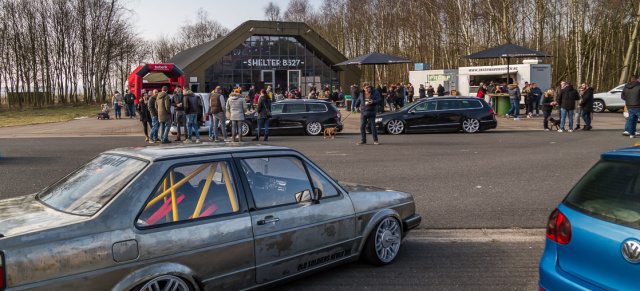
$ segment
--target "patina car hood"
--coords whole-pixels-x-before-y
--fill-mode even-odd
[[[338,183],[348,192],[357,213],[403,204],[414,204],[414,200],[411,194],[387,189],[379,187],[352,183],[340,182]]]
[[[71,223],[89,219],[89,217],[68,214],[57,211],[37,201],[34,194],[3,200],[0,200],[0,235],[6,237],[53,228]]]

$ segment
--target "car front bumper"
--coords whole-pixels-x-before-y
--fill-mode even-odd
[[[421,222],[422,218],[419,214],[414,214],[410,216],[404,219],[403,219],[402,223],[403,227],[403,232],[406,232],[419,226]]]

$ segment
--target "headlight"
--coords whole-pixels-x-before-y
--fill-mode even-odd
[[[375,121],[377,123],[381,123],[382,122],[382,118],[376,118]]]

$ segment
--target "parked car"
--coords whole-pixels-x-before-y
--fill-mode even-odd
[[[297,134],[320,135],[326,127],[337,127],[338,131],[342,131],[343,125],[341,122],[341,113],[331,102],[315,99],[294,99],[290,100],[284,100],[272,103],[271,108],[272,117],[269,121],[269,135]],[[247,127],[247,134],[254,133],[257,128],[256,112],[245,115],[245,125],[243,125],[243,134],[245,134],[245,127]]]
[[[600,159],[584,176],[550,215],[547,226],[545,248],[539,266],[539,282],[540,290],[637,290],[638,284],[637,277],[640,259],[640,147],[630,147],[602,154]]]
[[[363,258],[376,266],[393,262],[408,231],[420,225],[421,217],[415,213],[415,202],[410,194],[368,186],[337,182],[299,152],[285,147],[207,144],[117,149],[102,153],[67,176],[38,193],[0,201],[0,290],[236,290],[267,286],[314,271]]]
[[[608,110],[612,112],[616,112],[624,108],[625,105],[624,100],[621,99],[621,93],[623,89],[625,84],[623,84],[614,88],[607,92],[598,93],[594,94],[594,112],[599,113]]]
[[[483,99],[474,97],[463,97],[450,96],[446,97],[439,97],[423,98],[402,108],[395,112],[381,114],[376,117],[376,125],[379,131],[395,134],[418,132],[437,132],[460,131],[471,133],[492,129],[497,127],[494,111]]]
[[[193,93],[198,99],[199,97],[199,102],[202,106],[202,111],[198,115],[198,124],[199,132],[208,132],[209,125],[212,121],[210,116],[207,114],[209,109],[209,104],[208,100],[210,93]],[[173,135],[177,135],[177,125],[174,119],[172,122],[170,129],[170,133]],[[186,117],[185,119],[185,126],[181,126],[181,132],[187,134],[186,125]],[[172,108],[172,113],[176,113],[173,107]]]

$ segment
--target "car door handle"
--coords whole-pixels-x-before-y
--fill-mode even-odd
[[[280,220],[279,218],[275,218],[271,216],[272,217],[267,217],[263,220],[261,220],[257,221],[257,224],[260,225],[264,225],[266,224],[278,222]]]

